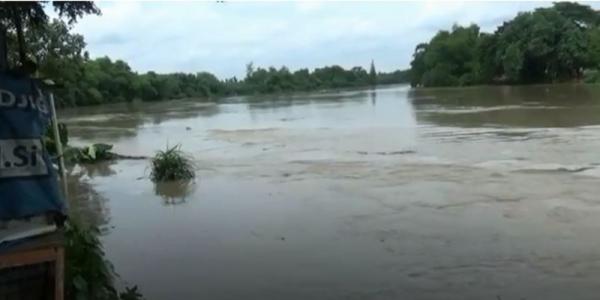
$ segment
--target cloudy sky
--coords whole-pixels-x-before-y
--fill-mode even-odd
[[[437,30],[450,28],[454,22],[463,25],[478,23],[484,31],[492,31],[499,24],[515,16],[518,12],[552,4],[548,2],[492,2],[484,3],[462,2],[227,2],[99,2],[103,16],[87,16],[75,26],[74,31],[85,35],[90,54],[94,57],[107,55],[112,58],[126,60],[135,71],[178,72],[210,71],[220,77],[243,76],[246,63],[252,61],[257,66],[287,66],[293,70],[304,67],[312,68],[336,64],[345,67],[360,66],[367,67],[373,58],[378,69],[388,71],[408,67],[415,45],[432,37]],[[600,7],[600,3],[592,5]]]

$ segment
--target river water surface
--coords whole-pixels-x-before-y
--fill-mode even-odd
[[[71,209],[88,221],[100,225],[106,233],[102,238],[109,258],[125,283],[138,286],[147,299],[578,299],[598,299],[600,289],[600,87],[579,85],[547,86],[412,90],[405,86],[392,86],[369,90],[223,99],[215,105],[192,100],[106,106],[61,111],[61,117],[69,126],[72,144],[111,143],[117,153],[149,156],[168,145],[181,144],[197,165],[197,179],[192,183],[153,184],[149,179],[149,160],[123,160],[71,169]]]

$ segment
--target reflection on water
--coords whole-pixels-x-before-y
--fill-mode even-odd
[[[410,89],[405,86],[380,87],[372,90],[229,98],[216,104],[182,101],[78,109],[65,114],[77,142],[113,142],[118,153],[149,156],[167,144],[181,143],[199,167],[197,183],[153,184],[148,178],[147,160],[127,160],[71,170],[72,208],[88,215],[87,219],[113,228],[103,237],[108,256],[123,279],[138,284],[148,299],[491,299],[572,299],[596,299],[600,265],[600,198],[600,157],[600,88],[582,85],[508,87],[503,86],[456,89]],[[148,272],[149,263],[161,272]],[[164,206],[184,203],[171,210]]]
[[[501,108],[497,110],[487,110],[478,111],[477,107],[470,112],[425,112],[417,115],[418,118],[422,119],[424,123],[433,123],[437,125],[444,126],[478,127],[485,126],[504,126],[527,127],[569,127],[593,125],[600,123],[600,105],[596,107],[567,107],[563,108],[551,107],[511,107]]]
[[[562,105],[562,106],[593,104],[598,102],[598,95],[600,95],[600,86],[593,85],[573,84],[557,84],[555,85],[517,86],[489,86],[458,88],[442,88],[420,89],[413,89],[409,91],[409,98],[413,99],[417,106],[430,104],[448,107],[494,106],[503,106],[515,104]]]
[[[476,127],[487,126],[547,127],[568,127],[592,125],[600,124],[600,86],[586,85],[543,85],[539,86],[516,86],[478,87],[459,89],[442,88],[438,89],[417,89],[409,91],[409,97],[418,112],[417,117],[425,123],[432,123],[442,126]]]
[[[108,160],[110,161],[105,161],[97,163],[89,164],[82,164],[75,167],[71,168],[71,172],[74,172],[74,168],[80,176],[84,175],[90,178],[99,177],[105,177],[117,174],[113,167],[117,162],[114,160]]]
[[[110,207],[107,198],[94,189],[92,181],[95,176],[110,176],[116,174],[111,168],[109,163],[99,163],[99,164],[87,166],[78,166],[67,169],[67,179],[69,195],[69,207],[70,215],[76,217],[82,224],[89,225],[101,228],[109,223],[110,219]]]
[[[155,183],[155,193],[162,198],[165,205],[174,205],[181,204],[186,202],[186,198],[192,193],[194,186],[194,181],[188,180],[160,182]]]
[[[96,140],[103,141],[112,141],[125,139],[135,137],[140,129],[147,123],[158,125],[167,120],[192,118],[202,116],[206,117],[219,113],[220,107],[213,103],[199,102],[192,100],[184,101],[178,100],[176,101],[167,101],[156,103],[149,105],[145,103],[137,103],[114,104],[102,106],[75,108],[66,109],[60,112],[68,126],[71,135],[78,136],[93,136]]]
[[[376,106],[377,102],[377,92],[373,89],[372,89],[369,94],[370,95],[371,103],[374,106]]]

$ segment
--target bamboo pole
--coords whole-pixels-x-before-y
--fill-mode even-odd
[[[58,121],[56,111],[54,98],[54,94],[51,92],[49,95],[50,106],[53,131],[58,159],[59,165],[59,169],[61,180],[63,184],[63,195],[65,198],[65,205],[68,205],[68,193],[66,173],[62,146],[58,124]]]
[[[7,46],[7,35],[6,28],[2,25],[0,23],[0,72],[6,72],[8,69]]]

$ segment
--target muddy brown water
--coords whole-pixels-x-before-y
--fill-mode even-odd
[[[124,104],[60,111],[62,119],[69,124],[72,144],[113,143],[117,152],[130,155],[151,155],[157,150],[179,143],[196,163],[198,178],[193,183],[179,182],[155,185],[148,179],[148,160],[125,160],[71,169],[71,211],[104,228],[102,241],[123,282],[137,285],[147,299],[597,299],[600,287],[600,87],[579,85],[412,90],[402,85],[368,90],[224,99],[217,105],[192,100],[137,104]]]

